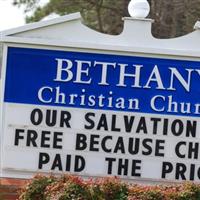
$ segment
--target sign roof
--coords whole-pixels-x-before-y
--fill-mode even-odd
[[[157,54],[193,57],[199,57],[200,53],[200,47],[199,49],[200,40],[199,21],[195,25],[195,29],[193,32],[181,37],[169,39],[158,39],[153,37],[151,31],[151,27],[153,20],[149,19],[136,19],[128,17],[124,18],[124,28],[121,34],[117,35],[111,35],[100,33],[85,26],[82,22],[80,13],[74,13],[51,20],[38,22],[30,24],[17,28],[2,32],[0,41],[4,42],[15,43],[36,44],[56,46],[71,47],[108,50],[115,51],[119,51],[143,53]]]

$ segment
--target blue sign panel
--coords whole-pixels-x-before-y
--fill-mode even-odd
[[[180,60],[151,58],[143,57],[113,55],[92,53],[72,52],[65,51],[45,50],[22,48],[12,48],[8,48],[6,83],[4,101],[11,103],[59,106],[67,107],[84,108],[109,110],[126,111],[144,113],[150,113],[193,116],[200,116],[200,62]]]

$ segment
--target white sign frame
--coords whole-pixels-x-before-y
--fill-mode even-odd
[[[142,19],[124,18],[124,30],[119,36],[113,36],[99,33],[88,28],[81,23],[81,17],[79,13],[69,15],[48,21],[36,23],[7,31],[1,33],[1,40],[3,43],[3,60],[1,84],[1,113],[0,118],[1,122],[0,126],[0,130],[3,130],[4,121],[3,117],[4,111],[3,102],[3,98],[5,83],[7,52],[8,47],[18,47],[42,49],[49,49],[66,51],[67,50],[73,50],[77,52],[105,53],[107,54],[124,55],[139,56],[176,59],[185,60],[200,61],[200,51],[199,47],[200,41],[200,30],[199,22],[196,23],[194,32],[182,37],[171,39],[163,39],[163,40],[154,38],[151,33],[151,25],[153,21],[149,19]],[[6,176],[10,177],[23,178],[27,177],[26,173],[17,174],[7,171]],[[136,181],[155,182],[163,182],[163,180],[145,180],[135,179]],[[4,135],[1,133],[1,151],[2,153],[2,143]],[[5,176],[3,172],[1,167],[1,177]],[[82,36],[80,39],[80,32]],[[135,32],[136,29],[139,32]],[[2,158],[1,153],[0,157]],[[2,164],[1,160],[0,164]]]

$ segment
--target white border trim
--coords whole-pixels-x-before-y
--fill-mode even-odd
[[[3,39],[4,43],[23,44],[37,45],[48,46],[49,48],[54,47],[76,48],[88,49],[93,50],[100,50],[118,52],[126,52],[147,54],[164,55],[175,56],[200,58],[200,47],[198,51],[193,50],[177,49],[167,48],[163,49],[163,48],[144,47],[140,46],[141,47],[133,46],[123,46],[111,45],[97,44],[86,42],[85,43],[81,42],[75,42],[65,41],[59,40],[61,41],[55,40],[49,40],[34,38],[31,39],[27,38],[14,37],[8,36],[4,36]]]
[[[1,73],[0,86],[0,131],[3,131],[1,132],[0,133],[0,177],[2,177],[2,155],[1,155],[3,151],[3,139],[4,141],[3,133],[5,121],[4,117],[3,119],[4,113],[4,95],[5,87],[6,73],[7,59],[8,47],[5,43],[3,46],[3,56]]]

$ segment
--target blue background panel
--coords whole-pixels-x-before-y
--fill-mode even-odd
[[[194,104],[200,104],[200,75],[196,72],[192,73],[191,86],[189,93],[185,90],[178,80],[175,80],[174,84],[177,90],[173,91],[156,89],[157,85],[155,81],[150,83],[151,89],[137,88],[130,87],[133,83],[133,78],[125,78],[127,87],[117,87],[119,80],[120,67],[109,67],[107,77],[108,86],[98,85],[101,80],[101,67],[91,67],[89,70],[89,75],[92,79],[91,84],[83,84],[73,83],[76,76],[76,69],[75,60],[92,61],[92,66],[95,61],[114,63],[122,63],[130,65],[127,69],[126,73],[134,73],[133,65],[142,65],[141,74],[140,85],[144,87],[155,65],[157,65],[163,82],[164,87],[168,88],[170,85],[170,72],[169,67],[175,67],[187,81],[187,73],[186,69],[200,69],[200,62],[192,61],[166,59],[150,58],[129,56],[109,55],[105,54],[89,53],[74,52],[50,50],[46,50],[22,48],[15,48],[11,47],[8,49],[7,66],[4,102],[14,103],[57,106],[83,108],[88,108],[108,110],[112,110],[135,111],[127,109],[108,108],[106,105],[101,108],[97,105],[90,107],[89,105],[81,106],[79,97],[74,105],[69,105],[68,99],[65,104],[56,104],[54,101],[47,104],[41,102],[38,98],[38,90],[42,87],[46,86],[54,88],[59,86],[62,92],[66,94],[66,98],[71,94],[82,94],[81,90],[84,88],[86,97],[93,95],[98,96],[102,94],[108,97],[111,90],[114,102],[118,98],[122,97],[126,100],[135,98],[139,100],[139,110],[136,112],[147,113],[159,113],[176,115],[199,116],[194,113]],[[170,113],[166,111],[160,112],[154,111],[150,106],[150,100],[156,95],[161,95],[167,98],[169,96],[173,95],[173,100],[179,103],[183,102],[191,104],[191,113],[184,114],[180,112],[176,113]],[[72,60],[74,65],[72,69],[74,76],[73,80],[68,82],[57,82],[53,80],[56,78],[57,66],[56,58],[67,59]],[[164,106],[167,108],[168,102],[158,101],[157,103],[158,108]],[[50,97],[50,95],[46,93],[45,99]]]

